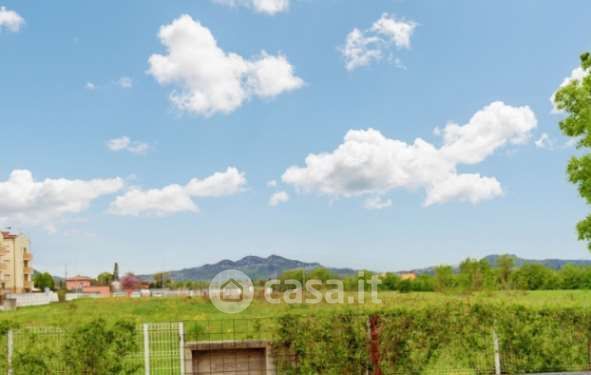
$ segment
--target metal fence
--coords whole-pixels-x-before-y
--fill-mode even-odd
[[[220,374],[233,375],[312,374],[408,374],[382,365],[387,359],[376,345],[390,345],[379,340],[366,316],[360,316],[352,326],[359,332],[345,332],[335,321],[334,332],[301,331],[301,335],[318,338],[304,345],[286,341],[281,335],[282,323],[275,319],[241,319],[199,320],[165,323],[149,323],[137,325],[133,331],[131,350],[127,352],[117,353],[116,345],[108,354],[119,366],[117,372],[79,372],[99,375],[110,373],[136,375],[207,375]],[[88,368],[101,359],[93,357],[93,353],[100,353],[94,345],[107,346],[122,338],[117,336],[109,337],[107,341],[85,341],[87,348],[75,347],[82,342],[71,339],[71,331],[60,328],[38,327],[9,330],[1,340],[0,349],[5,355],[0,356],[0,373],[12,375],[49,374],[74,374],[68,364],[66,349],[73,349],[83,353]],[[516,358],[501,345],[499,337],[492,331],[482,341],[491,344],[477,354],[470,365],[459,363],[452,352],[431,353],[432,363],[416,374],[466,375],[511,373],[510,368],[524,358]],[[546,371],[561,370],[585,371],[589,369],[587,353],[579,351],[573,354],[573,368],[554,368],[550,365]],[[583,340],[585,333],[563,332],[574,340]],[[337,368],[332,364],[344,361]],[[357,336],[360,342],[353,342]]]

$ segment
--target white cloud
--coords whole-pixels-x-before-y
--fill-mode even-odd
[[[144,190],[136,187],[131,189],[126,193],[118,197],[111,203],[110,213],[118,215],[138,216],[142,215],[151,216],[165,216],[181,212],[191,212],[195,213],[199,211],[198,207],[191,198],[219,197],[237,194],[242,191],[247,182],[244,174],[233,167],[229,167],[225,172],[217,172],[207,178],[201,179],[193,178],[184,186],[176,184],[166,186],[160,189],[154,189]]]
[[[250,8],[260,13],[264,13],[270,15],[274,15],[278,13],[284,12],[288,10],[290,1],[288,0],[212,0],[216,3],[229,6],[241,6]]]
[[[275,207],[279,205],[279,204],[286,203],[289,201],[289,196],[287,192],[283,191],[279,192],[277,192],[272,195],[269,200],[269,204],[270,206]]]
[[[102,196],[114,193],[123,188],[125,182],[120,178],[81,180],[69,180],[64,178],[35,181],[30,170],[13,170],[7,181],[0,181],[0,222],[9,223],[20,223],[30,225],[43,225],[51,228],[55,223],[66,215],[79,213],[88,208],[91,202]]]
[[[378,210],[390,207],[392,206],[392,200],[390,199],[385,199],[382,197],[378,196],[374,196],[366,199],[364,203],[364,208],[374,210]]]
[[[121,88],[128,89],[133,87],[133,80],[129,77],[123,76],[125,77],[121,77],[117,82],[117,83]]]
[[[363,32],[356,28],[347,35],[345,46],[341,51],[345,59],[346,67],[347,70],[351,71],[357,68],[369,65],[372,61],[376,61],[382,59],[382,51],[379,45],[380,43],[380,39],[376,37],[366,36]]]
[[[478,174],[462,174],[457,171],[458,164],[475,164],[482,161],[498,149],[508,144],[523,144],[529,139],[531,131],[538,125],[535,116],[529,107],[512,107],[499,102],[493,102],[476,113],[466,125],[448,124],[442,131],[444,144],[438,148],[418,137],[411,145],[399,140],[386,138],[378,131],[373,129],[348,131],[342,144],[331,152],[307,155],[304,167],[294,166],[288,168],[282,176],[282,181],[293,186],[299,191],[306,193],[315,192],[333,197],[378,196],[398,188],[414,189],[421,188],[426,192],[425,206],[452,200],[468,201],[474,204],[503,194],[500,184],[494,177],[483,177]]]
[[[210,176],[204,179],[200,179],[194,178],[190,180],[186,187],[187,192],[192,196],[199,197],[218,197],[236,194],[240,192],[243,189],[247,182],[244,173],[233,167],[228,167],[226,171],[222,172],[217,172]]]
[[[398,20],[393,16],[385,12],[380,19],[373,24],[371,30],[379,34],[381,34],[387,37],[394,43],[396,47],[403,48],[410,48],[412,35],[417,25],[414,21]]]
[[[267,182],[267,186],[273,188],[278,186],[276,185],[278,185],[276,180],[271,180]]]
[[[548,149],[550,150],[554,148],[554,145],[552,140],[548,134],[546,133],[542,133],[541,135],[535,142],[536,147],[544,149]]]
[[[176,184],[167,186],[161,189],[156,189],[142,190],[138,188],[133,188],[123,195],[116,198],[111,205],[110,212],[117,215],[140,216],[138,215],[157,216],[164,216],[180,212],[199,212],[197,207],[184,187]]]
[[[107,141],[106,145],[109,150],[116,152],[123,151],[127,151],[134,154],[139,155],[144,155],[148,152],[151,147],[148,143],[136,141],[132,141],[128,136],[122,136],[124,137],[115,138]]]
[[[25,23],[24,19],[17,13],[14,11],[10,10],[3,6],[0,6],[0,30],[5,29],[11,32],[18,32]]]
[[[89,91],[94,91],[96,90],[96,86],[95,84],[91,82],[87,82],[85,85],[85,88]]]
[[[391,47],[393,46],[406,49],[410,48],[412,35],[417,25],[414,21],[400,20],[391,15],[384,13],[380,19],[374,23],[370,29],[363,31],[355,27],[346,37],[345,45],[340,50],[345,60],[345,66],[347,70],[351,71],[361,67],[366,66],[375,61],[379,61],[383,59],[385,55],[390,54],[389,61],[394,62],[397,67],[406,69],[400,58],[394,57],[391,52]]]
[[[240,107],[244,102],[253,97],[271,97],[300,88],[304,84],[303,80],[295,75],[293,67],[283,55],[269,55],[263,50],[259,56],[249,60],[237,54],[223,51],[218,45],[211,31],[187,15],[183,15],[168,25],[161,27],[159,35],[161,42],[167,49],[167,55],[155,54],[149,58],[149,73],[154,76],[161,85],[173,84],[179,88],[170,94],[170,100],[178,109],[200,115],[209,116],[218,113],[229,113]]]
[[[578,67],[573,69],[568,77],[565,77],[559,87],[559,89],[566,86],[574,81],[582,81],[585,77],[589,75],[589,71],[585,71],[582,67]],[[551,113],[560,113],[561,111],[556,107],[555,98],[556,92],[554,92],[550,98],[551,103],[553,108]]]

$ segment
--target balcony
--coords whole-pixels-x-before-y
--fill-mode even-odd
[[[23,257],[24,261],[31,261],[33,258],[32,253],[28,252],[27,252],[23,254]]]
[[[24,281],[23,286],[26,289],[30,289],[28,290],[32,289],[32,282],[30,281]]]
[[[27,266],[23,268],[23,273],[26,274],[30,275],[33,274],[33,268],[31,267],[27,267]]]

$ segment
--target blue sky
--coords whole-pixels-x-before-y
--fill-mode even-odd
[[[576,151],[557,130],[561,114],[552,113],[551,95],[578,64],[579,53],[591,50],[589,26],[591,7],[586,1],[559,2],[545,1],[427,1],[279,0],[276,8],[265,8],[255,1],[206,0],[63,2],[21,0],[0,2],[0,50],[0,140],[0,224],[20,229],[31,236],[36,268],[62,273],[66,264],[70,273],[97,274],[118,261],[124,271],[147,272],[185,267],[250,255],[279,255],[336,266],[396,270],[457,261],[507,251],[525,257],[590,258],[584,244],[576,241],[575,224],[589,210],[565,177],[566,162]],[[343,52],[354,28],[373,57],[350,70]],[[371,137],[376,164],[343,168],[342,160],[358,160],[356,138]],[[480,110],[485,118],[460,131],[469,150],[443,151],[455,140],[450,122],[464,128]],[[473,132],[498,133],[490,142],[470,149]],[[410,152],[417,168],[391,157],[398,146]],[[418,137],[440,152],[426,160],[424,151],[412,147]],[[321,165],[306,165],[307,155],[326,153]],[[452,171],[436,183],[431,180],[440,170],[438,162]],[[506,111],[504,120],[487,122],[486,115]],[[271,195],[282,192],[284,200],[270,206]],[[170,35],[168,47],[159,34],[163,25]],[[347,142],[343,139],[350,130],[360,131]],[[552,143],[540,142],[544,133]]]

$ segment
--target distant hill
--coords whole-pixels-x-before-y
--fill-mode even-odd
[[[515,265],[519,267],[525,264],[541,264],[549,268],[557,270],[561,268],[565,265],[570,264],[584,266],[591,266],[591,260],[584,260],[552,259],[544,259],[538,260],[532,259],[528,259],[517,257],[516,255],[508,254],[510,256],[514,258]],[[498,258],[502,255],[490,255],[483,258],[487,260],[492,266],[496,265]]]
[[[565,265],[570,264],[582,266],[591,266],[591,260],[561,259],[531,259],[521,258],[512,254],[506,254],[513,258],[516,267],[520,267],[526,264],[540,264],[552,269],[558,270]],[[496,266],[498,258],[503,255],[494,254],[481,258],[488,261],[491,266]],[[436,266],[428,267],[414,270],[412,271],[418,274],[433,274],[435,270]],[[453,268],[457,269],[458,265]]]
[[[240,270],[253,279],[258,280],[264,280],[276,277],[285,271],[295,269],[302,269],[311,270],[323,266],[318,263],[309,263],[290,259],[275,255],[264,258],[256,256],[247,256],[237,261],[227,260],[223,260],[214,264],[207,264],[202,266],[189,268],[168,272],[169,277],[173,280],[202,280],[209,281],[220,272],[230,269]],[[324,267],[341,276],[345,276],[355,274],[356,270],[345,268],[332,268]],[[153,280],[153,274],[139,275],[141,279],[148,281]]]

